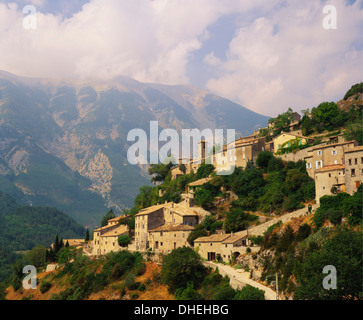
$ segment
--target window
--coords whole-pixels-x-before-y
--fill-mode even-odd
[[[348,161],[350,166],[352,163],[352,159],[349,159]]]
[[[361,164],[363,164],[363,156],[361,159]]]
[[[329,173],[329,177],[331,177],[331,173]]]
[[[322,155],[322,151],[320,149],[318,152],[317,150],[317,155],[320,156]]]
[[[355,169],[351,169],[351,176],[354,177],[355,177]]]
[[[337,160],[334,160],[334,164],[337,164]]]
[[[323,166],[323,162],[321,159],[320,161],[316,161],[316,169],[322,168]]]
[[[325,186],[323,186],[322,189],[325,190]]]
[[[210,243],[210,246],[212,246],[212,243]]]
[[[358,163],[358,159],[357,158],[353,159],[355,160],[355,165],[359,164]]]
[[[160,236],[163,236],[163,232],[160,232]]]
[[[331,154],[333,155],[337,155],[337,151],[336,150],[332,150]]]

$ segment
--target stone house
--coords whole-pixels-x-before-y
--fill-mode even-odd
[[[153,206],[140,211],[139,213],[135,215],[135,246],[136,250],[147,250],[151,248],[159,247],[160,242],[163,242],[163,250],[169,250],[170,246],[174,247],[174,242],[176,242],[176,247],[183,246],[185,245],[185,241],[183,241],[187,233],[192,231],[194,227],[199,221],[199,215],[190,208],[173,202],[160,205]],[[168,239],[168,237],[164,237],[164,234],[168,235],[168,232],[174,232],[173,237],[173,241],[167,244],[165,240],[161,241],[158,237],[157,232],[162,232],[161,239]]]
[[[106,226],[95,229],[93,233],[93,240],[91,245],[92,247],[92,254],[97,256],[101,255],[106,254],[112,251],[119,251],[125,248],[119,247],[118,240],[119,236],[126,235],[131,236],[127,225],[119,223],[122,221],[124,221],[130,217],[126,216],[121,216],[108,220],[108,224]]]
[[[161,253],[168,253],[177,248],[182,247],[190,247],[189,242],[188,244],[187,239],[192,231],[194,230],[194,226],[180,224],[178,225],[165,225],[148,231],[149,235],[149,246],[154,252]]]
[[[156,205],[142,210],[137,214],[135,216],[135,241],[136,249],[145,250],[149,247],[148,238],[148,230],[154,229],[163,225],[164,223],[164,205]]]
[[[197,251],[202,258],[209,261],[222,259],[224,262],[228,262],[231,259],[237,258],[238,256],[246,251],[248,243],[248,235],[247,231],[243,231],[235,234],[215,234],[210,236],[198,238],[194,241],[194,246]]]
[[[356,146],[356,147],[349,149],[345,152],[345,189],[347,193],[352,194],[354,193],[363,181],[363,146]]]
[[[350,194],[354,193],[362,182],[363,154],[363,147],[358,145],[357,141],[346,141],[348,142],[332,143],[316,146],[308,151],[308,156],[305,157],[307,171],[310,177],[314,178],[316,190],[316,202],[319,203],[320,198],[325,195],[331,195],[333,190],[334,193],[341,192],[346,192]]]

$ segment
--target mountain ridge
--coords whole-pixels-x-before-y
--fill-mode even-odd
[[[180,129],[235,129],[238,136],[248,135],[260,127],[264,127],[269,119],[235,103],[193,86],[152,84],[143,83],[121,75],[112,81],[101,81],[70,79],[53,79],[20,77],[0,70],[0,180],[2,180],[0,191],[7,192],[28,204],[54,206],[65,212],[84,225],[95,226],[108,208],[113,208],[118,212],[133,206],[133,201],[139,187],[150,184],[146,166],[140,167],[130,165],[127,160],[127,150],[131,143],[127,141],[127,135],[130,130],[137,128],[149,132],[151,121],[158,121],[160,130],[167,128]]]

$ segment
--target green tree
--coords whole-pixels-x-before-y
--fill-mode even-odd
[[[108,220],[115,218],[116,216],[113,210],[114,209],[110,209],[104,217],[102,218],[101,223],[101,227],[103,227],[107,225],[108,224]]]
[[[90,239],[90,235],[88,227],[86,230],[85,240],[86,244]]]
[[[44,266],[46,261],[46,250],[47,250],[44,246],[40,245],[38,245],[33,248],[27,253],[25,254],[25,258],[29,263],[31,265],[35,266],[36,268]]]
[[[184,290],[184,288],[178,288],[175,292],[175,296],[177,300],[201,300],[201,296],[194,288],[194,286],[192,282],[188,282],[187,286]]]
[[[202,224],[197,224],[194,228],[194,229],[190,234],[187,239],[188,243],[192,246],[194,246],[194,240],[201,237],[208,236],[208,234],[206,230]]]
[[[161,183],[165,181],[170,173],[171,168],[173,167],[173,163],[171,162],[167,163],[169,164],[151,164],[148,170],[148,173],[153,176],[151,180],[154,184],[159,183]]]
[[[334,128],[334,124],[336,125],[335,119],[339,116],[341,112],[338,106],[333,102],[323,102],[318,106],[312,109],[312,114],[313,120],[327,128],[330,129]]]
[[[209,190],[202,187],[199,187],[195,192],[195,200],[197,205],[202,207],[205,208],[211,207],[213,205],[214,199],[213,193]]]
[[[196,175],[197,179],[207,178],[208,177],[215,171],[215,167],[211,164],[207,164],[204,162],[203,162],[198,169]]]
[[[122,235],[118,237],[118,242],[119,246],[124,247],[129,246],[127,245],[131,243],[131,240],[129,236],[127,235]]]
[[[187,288],[188,283],[190,282],[194,285],[192,286],[197,289],[203,280],[206,274],[206,269],[202,263],[199,255],[190,248],[188,247],[183,247],[174,250],[163,258],[161,273],[161,279],[163,283],[169,286],[169,290],[172,292],[180,288]]]
[[[265,300],[265,292],[262,290],[254,287],[250,285],[247,285],[244,287],[239,291],[237,293],[234,298],[234,300]]]
[[[349,90],[348,90],[344,97],[344,100],[346,100],[351,96],[361,93],[363,93],[363,82],[353,85]]]
[[[268,164],[270,160],[274,157],[272,152],[267,151],[263,151],[259,153],[257,158],[256,161],[256,165],[261,168],[263,169],[267,169]]]
[[[360,299],[360,295],[362,290],[362,276],[363,272],[362,255],[362,232],[344,228],[339,228],[334,236],[323,244],[322,248],[309,253],[305,256],[300,265],[296,264],[295,268],[296,272],[297,288],[293,298],[297,299],[320,300],[351,300]],[[334,266],[337,272],[336,283],[336,289],[326,290],[323,286],[323,280],[328,275],[323,273],[324,267],[329,265]]]

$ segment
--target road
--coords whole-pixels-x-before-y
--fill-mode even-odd
[[[204,261],[205,265],[214,269],[218,267],[220,274],[224,276],[226,275],[230,278],[230,282],[231,286],[235,289],[241,288],[248,284],[261,290],[265,291],[265,300],[276,300],[276,292],[269,288],[259,283],[248,278],[248,273],[244,274],[239,272],[235,269],[227,265],[216,263],[209,261]]]

